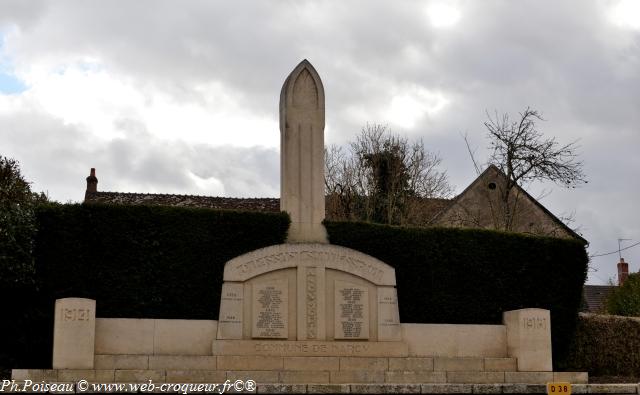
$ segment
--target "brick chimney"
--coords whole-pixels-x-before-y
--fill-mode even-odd
[[[91,168],[90,173],[90,174],[86,179],[87,186],[86,187],[85,197],[85,201],[89,200],[89,194],[97,192],[97,188],[98,180],[96,176],[95,175],[95,168]]]
[[[618,286],[622,286],[628,277],[629,275],[629,270],[628,263],[624,262],[624,258],[620,258],[620,260],[617,265],[618,273]]]

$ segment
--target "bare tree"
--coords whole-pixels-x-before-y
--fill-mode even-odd
[[[534,181],[550,181],[566,187],[574,187],[587,182],[583,170],[583,164],[578,158],[576,141],[562,145],[553,137],[547,138],[538,130],[537,123],[544,120],[538,111],[527,108],[513,122],[507,113],[500,116],[496,113],[493,117],[487,113],[488,120],[484,124],[488,133],[490,155],[487,163],[496,166],[505,176],[505,182],[494,186],[499,194],[499,199],[495,200],[488,198],[489,209],[494,220],[494,228],[513,231],[520,209],[521,191],[529,184]],[[464,136],[466,145],[477,172],[479,167],[472,151],[468,139]]]
[[[332,145],[325,149],[325,189],[327,197],[327,216],[330,218],[336,218],[352,220],[354,219],[358,199],[356,178],[357,167],[353,159],[342,147]]]
[[[452,191],[445,172],[438,169],[441,160],[437,155],[426,150],[422,141],[411,143],[405,138],[392,134],[387,126],[376,124],[367,124],[347,150],[333,146],[325,151],[326,190],[328,197],[329,218],[340,219],[361,220],[394,224],[419,223],[420,206],[426,198],[449,196]]]
[[[504,114],[501,118],[495,117],[484,123],[489,133],[491,154],[489,162],[495,165],[502,170],[513,184],[521,184],[536,180],[546,180],[570,187],[586,182],[582,167],[582,162],[577,160],[577,148],[576,141],[561,146],[554,138],[545,138],[536,126],[536,121],[545,121],[538,111],[527,108],[515,122],[511,122],[508,115]]]

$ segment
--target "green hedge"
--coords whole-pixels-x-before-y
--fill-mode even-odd
[[[579,241],[483,230],[451,228],[406,228],[347,222],[330,222],[326,224],[332,243],[355,249],[376,257],[396,268],[400,316],[401,322],[473,324],[500,324],[503,311],[524,308],[543,308],[551,310],[554,360],[561,361],[566,354],[567,345],[573,333],[581,300],[582,287],[585,280],[588,260],[584,247]]]
[[[563,368],[567,370],[586,371],[592,376],[623,376],[640,377],[640,318],[602,315],[580,314],[575,335]]]
[[[606,311],[610,314],[624,316],[629,316],[640,317],[640,273],[631,273],[620,287],[615,287],[606,300]]]
[[[249,251],[284,241],[289,223],[287,214],[275,214],[154,206],[63,205],[41,207],[36,213],[39,224],[35,255],[37,275],[45,291],[54,298],[77,297],[97,299],[97,316],[110,317],[217,319],[219,306],[224,263],[234,257]]]
[[[217,319],[224,263],[233,257],[258,248],[281,243],[285,240],[289,219],[287,215],[154,206],[67,205],[52,204],[40,206],[36,211],[38,227],[34,252],[36,277],[33,285],[0,289],[0,307],[7,317],[0,353],[0,367],[27,368],[51,367],[53,315],[55,299],[67,297],[81,297],[97,299],[97,316],[105,317]]]
[[[39,228],[35,247],[37,289],[26,303],[18,303],[40,335],[24,334],[40,354],[22,355],[22,362],[12,366],[45,367],[50,363],[52,316],[54,299],[66,297],[85,297],[97,300],[97,315],[103,317],[217,319],[224,263],[231,258],[258,248],[283,242],[289,222],[288,215],[150,206],[46,205],[36,211]],[[326,226],[332,243],[356,249],[376,257],[396,268],[401,322],[499,324],[503,311],[525,307],[551,308],[554,339],[554,357],[564,356],[564,347],[573,330],[586,272],[587,257],[583,246],[577,241],[535,237],[489,231],[446,228],[415,229],[356,223],[327,222]]]

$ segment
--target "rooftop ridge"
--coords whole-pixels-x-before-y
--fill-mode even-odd
[[[116,195],[139,196],[151,196],[166,197],[170,196],[183,197],[191,197],[213,199],[224,199],[247,200],[278,200],[281,198],[275,197],[238,197],[216,196],[201,195],[179,194],[155,193],[129,192],[103,191],[97,191],[95,192],[89,192],[90,195]]]

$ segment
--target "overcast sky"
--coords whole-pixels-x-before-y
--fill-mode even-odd
[[[35,191],[46,191],[53,200],[81,202],[90,167],[96,167],[100,191],[194,194],[239,197],[279,197],[279,147],[278,102],[282,82],[299,61],[307,57],[321,75],[326,93],[326,143],[347,144],[367,122],[388,124],[394,132],[412,139],[422,139],[429,150],[439,153],[457,193],[462,191],[476,176],[461,134],[467,134],[480,160],[487,158],[486,111],[516,115],[528,106],[542,112],[546,121],[538,125],[543,133],[566,143],[579,139],[580,152],[589,184],[569,191],[551,184],[530,186],[532,195],[551,191],[541,202],[558,216],[574,212],[574,226],[590,241],[590,255],[616,251],[618,238],[627,238],[622,247],[640,242],[640,23],[640,0],[513,1],[235,1],[0,1],[0,154],[17,159]],[[615,277],[617,254],[593,258],[589,283],[604,284]],[[622,252],[634,272],[640,268],[639,246]]]

